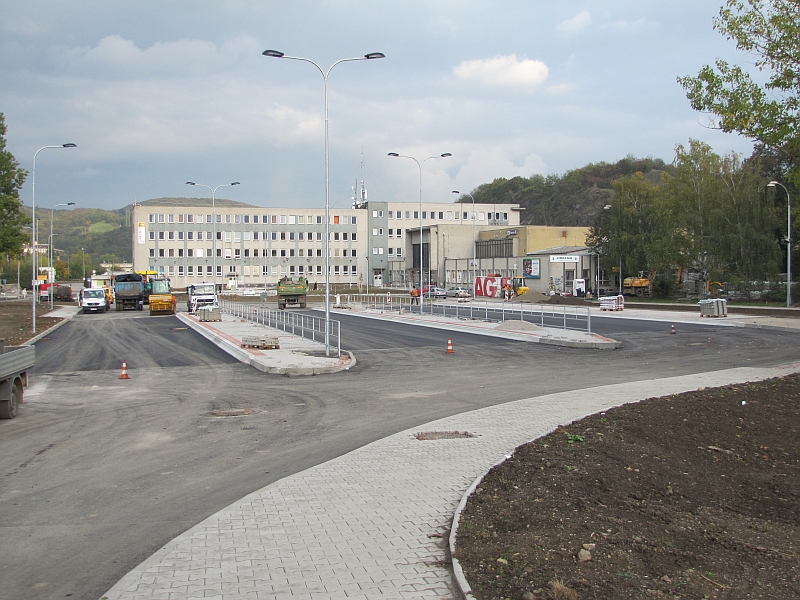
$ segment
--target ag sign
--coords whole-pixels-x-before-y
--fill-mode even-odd
[[[550,255],[550,263],[576,263],[580,262],[580,257],[577,255]]]
[[[507,277],[477,277],[475,283],[475,296],[490,297],[501,297],[503,288],[511,279]]]

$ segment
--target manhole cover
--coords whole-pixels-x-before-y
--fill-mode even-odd
[[[254,414],[257,410],[250,408],[230,408],[228,409],[220,409],[212,410],[209,414],[210,416],[219,417],[237,417],[250,415]]]
[[[435,432],[424,432],[415,434],[416,439],[423,441],[430,440],[453,439],[469,438],[476,437],[475,435],[465,431],[461,432],[457,431],[451,431],[439,432],[433,431]]]

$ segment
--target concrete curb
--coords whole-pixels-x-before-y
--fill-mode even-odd
[[[344,351],[349,355],[351,362],[345,366],[340,365],[327,367],[300,367],[296,366],[284,367],[271,367],[257,360],[247,351],[214,333],[193,320],[184,313],[175,313],[177,318],[202,336],[239,361],[267,374],[274,375],[282,375],[291,377],[298,376],[309,376],[336,373],[350,369],[358,363],[352,352]]]
[[[390,313],[374,314],[364,311],[350,311],[339,309],[335,311],[354,316],[379,320],[388,320],[409,325],[425,327],[450,331],[458,331],[477,335],[522,341],[530,343],[585,349],[612,350],[622,346],[621,342],[595,334],[587,334],[594,339],[589,340],[567,339],[553,335],[534,335],[521,331],[488,329],[477,327],[472,328],[463,322],[455,319],[450,322],[433,321],[421,319],[417,320],[401,315]]]
[[[35,343],[49,334],[62,326],[67,322],[73,318],[78,312],[68,316],[62,317],[61,316],[62,320],[24,343],[23,345],[31,345]]]

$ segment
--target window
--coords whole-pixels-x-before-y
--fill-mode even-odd
[[[244,249],[244,256],[245,258],[249,258],[250,256],[250,249],[246,249],[248,248]]]
[[[372,234],[373,236],[377,236],[378,234],[378,230],[377,228],[373,228],[372,230]]]
[[[286,257],[286,251],[285,249],[281,249],[280,252],[280,256],[282,257]]]
[[[468,218],[468,214],[467,212],[463,212],[462,216],[462,220],[467,220]]]
[[[351,251],[351,255],[352,257],[356,257],[357,256],[357,252],[356,249],[352,249]]]
[[[168,239],[170,240],[174,240],[175,238],[175,232],[173,231],[169,231],[168,234]]]
[[[184,267],[183,265],[179,265],[178,268],[178,276],[184,276]]]
[[[244,266],[243,269],[243,275],[245,276],[249,276],[250,274],[250,267],[248,266]]]
[[[402,231],[401,229],[397,229],[396,232],[396,236],[397,238],[401,238],[402,236]]]
[[[354,231],[351,236],[351,241],[356,241],[357,239],[357,235]]]
[[[422,219],[425,220],[427,219],[427,211],[423,211],[422,214]]]
[[[384,249],[383,247],[379,247],[378,250],[379,251],[378,253],[379,255],[383,255],[384,253]]]
[[[322,216],[320,215],[321,216],[316,216],[316,223],[318,224],[322,224]]]
[[[157,217],[158,223],[164,223],[165,221],[165,215],[163,214],[158,214]]]
[[[231,242],[231,232],[224,232],[225,242]]]
[[[397,219],[402,219],[402,213],[401,211],[397,211],[396,214]]]
[[[159,248],[159,257],[164,257],[165,255],[165,251],[162,247],[160,250]]]
[[[396,256],[398,257],[402,257],[402,248],[397,248],[396,251]]]
[[[280,240],[282,241],[286,241],[286,232],[280,232]]]
[[[414,219],[418,219],[419,217],[419,211],[414,211],[413,216]]]
[[[342,251],[342,255],[343,257],[347,257],[348,253],[348,251],[347,249],[343,249]]]
[[[225,215],[225,222],[226,224],[230,224],[231,222],[231,215]]]
[[[478,215],[478,219],[479,221],[483,221],[485,218],[485,213],[483,212],[479,212]]]
[[[187,275],[189,276],[193,276],[194,274],[194,266],[190,265],[187,268]],[[198,267],[198,270],[201,270],[202,268],[203,267]]]
[[[252,256],[255,258],[257,258],[259,252],[257,248],[254,248],[252,252]],[[247,256],[247,254],[248,250],[246,248],[245,252],[245,256]]]
[[[304,239],[304,231],[303,233],[302,231],[298,233],[298,239],[299,241],[303,241]]]
[[[503,220],[507,221],[508,219],[508,213],[505,213],[504,211],[503,216]]]
[[[316,267],[316,271],[317,275],[321,275],[322,273],[322,267],[321,265],[317,265]]]
[[[295,232],[289,232],[289,239],[290,241],[294,241],[295,239]]]
[[[212,252],[213,252],[212,248],[208,248],[207,250],[206,248],[206,255],[207,257],[211,257],[213,256]],[[218,251],[218,256],[219,254],[219,249]]]
[[[378,216],[378,212],[377,210],[373,210],[372,212],[372,216],[373,218],[377,218]]]
[[[271,215],[271,223],[273,224],[277,224],[278,222],[278,216],[276,215]]]
[[[388,217],[388,219],[393,219],[394,213],[394,211],[388,211],[387,215]]]
[[[253,215],[253,222],[254,224],[258,224],[259,223],[259,219],[258,215]]]
[[[216,256],[218,257],[222,257],[222,250],[221,248],[217,248],[216,251]]]
[[[187,235],[187,240],[193,240],[193,233],[195,232],[189,231],[185,234]],[[179,238],[180,240],[180,235]]]
[[[290,265],[289,268],[289,274],[291,275],[295,275],[295,265]]]
[[[156,221],[156,215],[154,214],[148,214],[148,222],[151,223],[155,223]]]
[[[339,275],[340,273],[340,267],[339,265],[335,265],[334,268],[334,273],[335,275]]]
[[[343,231],[342,236],[343,241],[347,241],[348,239],[348,233]]]
[[[262,274],[263,276],[267,276],[269,273],[269,269],[268,265],[263,265],[262,268]]]
[[[447,211],[446,214],[446,220],[453,220],[453,212],[451,211]]]
[[[160,240],[164,240],[165,238],[164,232],[163,231],[159,231],[158,234],[158,239]]]
[[[301,276],[304,272],[304,266],[302,265],[301,264],[298,268],[299,273]]]
[[[340,218],[338,215],[334,215],[333,218],[333,224],[340,224]]]
[[[286,224],[287,220],[286,215],[280,215],[280,219],[279,220],[280,224]]]
[[[235,250],[234,248],[234,259],[238,259],[237,260],[241,258],[241,250],[240,248],[236,248]]]
[[[405,217],[406,219],[410,219],[410,211],[405,211]]]
[[[155,232],[153,231],[149,231],[149,239],[151,240],[155,240]]]
[[[213,223],[213,220],[212,215],[208,214],[210,215],[206,215],[206,223]],[[202,222],[202,219],[199,219],[198,222]]]
[[[384,228],[379,228],[378,232],[379,233],[377,234],[382,236],[384,232],[383,229]]]
[[[258,241],[259,239],[259,232],[255,231],[252,235],[253,235],[253,239],[254,241]]]
[[[178,223],[183,223],[184,221],[184,216],[183,214],[179,214],[178,217]]]
[[[175,223],[175,215],[173,214],[169,214],[168,217],[168,223]]]
[[[308,241],[312,241],[314,236],[313,237],[313,232],[307,232],[307,239]]]
[[[303,257],[304,255],[304,249],[300,248],[298,251],[298,256]]]
[[[333,248],[333,256],[335,257],[339,257],[340,255],[340,250],[339,248],[335,248],[334,250]]]
[[[184,233],[183,231],[179,231],[178,233],[177,231],[177,239],[179,240],[183,240],[184,238]],[[189,234],[192,232],[188,232]]]
[[[393,248],[391,246],[388,250],[388,254],[389,258],[393,258],[394,256]]]
[[[322,232],[317,232],[316,235],[316,240],[318,241],[322,241]]]
[[[241,224],[242,220],[242,216],[237,214],[238,215],[234,215],[234,223],[237,224]]]
[[[377,255],[378,253],[378,249],[377,247],[373,247],[372,249],[372,253],[373,255]]]
[[[318,257],[322,257],[322,251],[321,249],[317,249],[316,252],[316,256]]]
[[[271,256],[273,257],[277,257],[277,251],[276,249],[272,249],[271,252]]]
[[[183,248],[179,248],[177,252],[178,252],[177,256],[179,257],[183,257],[184,255],[184,250]],[[189,249],[188,252],[191,252],[191,249]]]
[[[276,241],[277,239],[277,232],[273,232],[275,231],[271,232],[271,238],[269,238],[273,241]]]
[[[248,215],[244,215],[243,217],[243,221],[245,224],[249,224],[250,220],[250,216]]]
[[[269,223],[269,215],[262,215],[262,223],[265,224]]]
[[[357,224],[357,218],[356,216],[352,216],[350,220],[350,224],[355,225]]]
[[[150,248],[149,251],[149,255],[150,257],[154,257],[155,255],[155,250],[154,248]]]
[[[224,258],[227,259],[231,259],[231,249],[229,248],[225,248],[224,250],[225,254]]]
[[[297,216],[297,224],[305,224],[305,217],[301,215]]]
[[[216,268],[216,274],[217,276],[221,276],[222,274],[222,265],[217,265]],[[208,269],[210,270],[211,268],[209,265]]]
[[[289,252],[289,256],[291,257],[295,257],[295,249],[290,249]]]
[[[334,232],[333,234],[334,238],[333,236],[334,241],[340,241],[340,236],[339,232]]]
[[[237,232],[239,231],[235,232],[234,233],[234,243],[241,243],[242,239],[241,232]]]

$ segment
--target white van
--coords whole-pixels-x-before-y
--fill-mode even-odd
[[[95,312],[105,312],[109,310],[109,306],[107,301],[106,290],[103,288],[83,288],[79,294],[79,306],[82,313]]]

